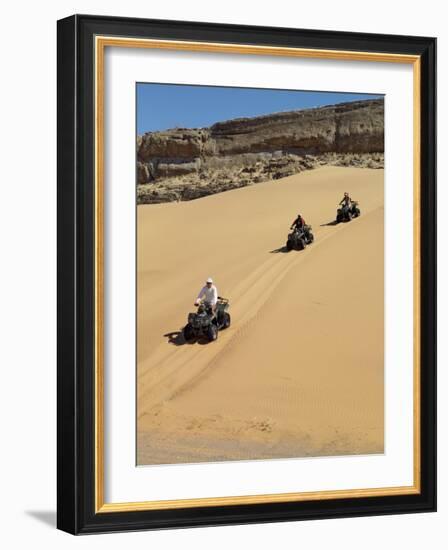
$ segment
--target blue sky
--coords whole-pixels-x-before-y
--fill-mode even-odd
[[[209,126],[216,122],[241,117],[249,117],[281,111],[285,111],[319,106],[358,100],[382,97],[377,95],[325,92],[296,91],[264,89],[161,84],[137,83],[137,133],[141,134],[145,132],[161,130],[177,127],[192,128]]]

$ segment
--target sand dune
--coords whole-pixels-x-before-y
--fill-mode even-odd
[[[138,206],[138,304],[137,365],[138,387],[138,464],[145,464],[383,452],[383,170],[327,167],[189,202]],[[232,327],[221,333],[214,344],[184,344],[180,332],[202,282],[210,275],[214,277],[220,294],[231,299]],[[313,227],[316,241],[303,252],[282,252],[289,226],[299,210]],[[335,217],[336,204],[346,189],[361,203],[362,217],[348,224],[328,225]]]

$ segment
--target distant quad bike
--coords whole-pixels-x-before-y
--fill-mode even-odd
[[[344,205],[337,210],[336,222],[339,223],[344,222],[348,222],[352,220],[352,218],[356,218],[360,216],[361,212],[357,201],[353,201],[348,205]]]
[[[217,340],[218,336],[218,331],[228,328],[231,323],[231,318],[228,312],[229,304],[229,300],[219,297],[214,311],[213,312],[211,306],[203,302],[199,304],[197,312],[188,313],[188,321],[183,330],[184,339],[188,342],[192,342],[201,339],[205,339],[211,342]]]
[[[311,244],[314,240],[314,237],[311,231],[312,227],[307,225],[306,228],[295,228],[288,236],[286,244],[286,248],[288,251],[295,250],[303,250],[307,244]]]

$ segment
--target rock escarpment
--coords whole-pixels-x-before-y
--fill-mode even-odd
[[[384,136],[384,100],[376,99],[341,104],[297,111],[285,112],[251,118],[241,118],[217,123],[208,128],[192,129],[179,128],[157,132],[150,132],[137,137],[137,194],[139,203],[151,203],[193,199],[215,193],[272,179],[277,179],[325,164],[383,168]]]

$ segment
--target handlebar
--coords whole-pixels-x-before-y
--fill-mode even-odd
[[[219,296],[217,297],[218,301],[220,301],[228,303],[229,301],[229,299]],[[203,301],[205,300],[198,301],[200,302],[195,301],[193,305],[196,307],[198,307],[205,302]]]

